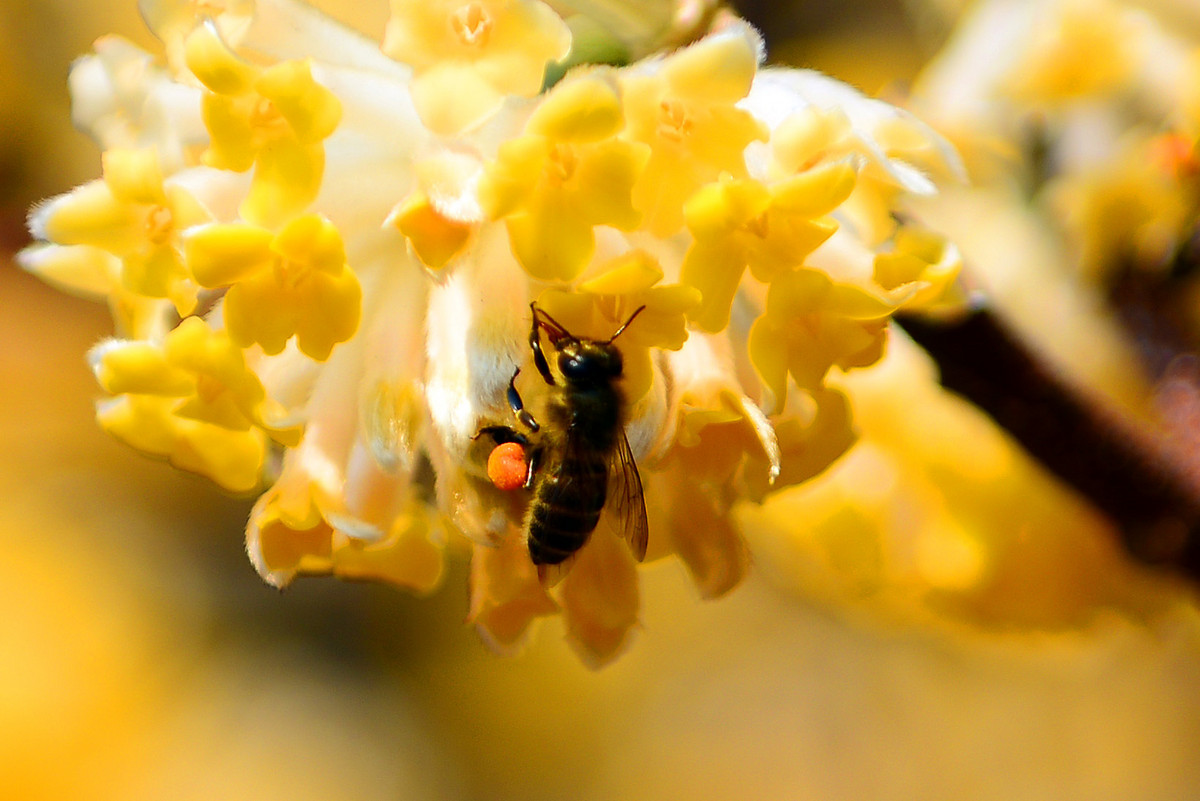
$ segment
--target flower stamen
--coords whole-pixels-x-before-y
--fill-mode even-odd
[[[578,163],[578,158],[573,148],[563,144],[555,144],[552,148],[549,155],[549,163],[547,173],[561,184],[566,183],[574,176]]]
[[[472,2],[456,10],[450,17],[450,25],[458,41],[466,47],[481,48],[486,46],[494,23],[487,11],[479,2]]]
[[[168,243],[174,230],[174,215],[169,207],[162,205],[157,205],[150,210],[147,216],[145,224],[145,234],[148,241],[155,245],[163,245]]]
[[[664,99],[660,104],[659,124],[657,130],[659,136],[676,144],[680,143],[691,135],[694,125],[693,121],[685,104],[676,100]]]

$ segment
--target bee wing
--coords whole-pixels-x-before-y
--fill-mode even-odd
[[[643,487],[638,469],[626,435],[622,428],[618,440],[617,446],[610,465],[610,495],[619,526],[637,560],[643,561],[647,549],[649,529]]]

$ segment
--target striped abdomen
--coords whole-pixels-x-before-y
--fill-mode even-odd
[[[535,495],[530,507],[528,529],[529,550],[534,564],[559,564],[581,548],[596,527],[607,496],[608,454],[594,452],[569,456],[543,472],[536,486]]]

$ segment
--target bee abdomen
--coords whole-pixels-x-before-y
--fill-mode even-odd
[[[604,461],[573,460],[562,464],[557,475],[547,477],[539,487],[530,511],[529,526],[529,550],[535,564],[559,564],[582,547],[596,527],[607,496],[607,476]]]

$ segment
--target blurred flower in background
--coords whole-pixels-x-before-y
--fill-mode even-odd
[[[105,332],[98,314],[5,272],[6,323],[25,347],[4,361],[20,382],[2,429],[21,465],[8,476],[12,628],[4,756],[28,797],[612,797],[976,797],[1179,798],[1196,784],[1197,621],[1185,591],[1128,563],[1113,542],[1110,524],[1050,478],[975,409],[940,390],[929,358],[893,331],[884,357],[883,327],[895,309],[937,302],[963,266],[957,250],[931,231],[954,231],[975,270],[977,240],[928,200],[928,173],[964,205],[977,189],[955,189],[940,139],[905,115],[814,74],[757,69],[751,54],[747,98],[704,73],[705,53],[745,49],[746,34],[727,34],[618,78],[627,134],[612,136],[612,72],[566,80],[542,99],[504,107],[491,130],[445,152],[422,132],[423,114],[377,120],[377,84],[336,80],[340,117],[327,137],[320,80],[344,68],[358,76],[388,62],[311,16],[313,75],[232,61],[215,38],[186,44],[187,16],[150,15],[167,42],[168,60],[154,63],[109,42],[96,51],[147,66],[152,95],[221,117],[230,130],[282,131],[263,110],[283,109],[283,145],[241,152],[196,116],[172,112],[157,165],[110,145],[102,176],[42,210],[48,238],[103,259],[43,253],[34,268],[65,283],[95,265],[123,337],[93,350],[105,427],[233,490],[246,490],[282,446],[300,454],[252,514],[251,542],[257,568],[278,584],[307,571],[387,580],[418,590],[473,580],[471,607],[454,591],[415,601],[374,588],[299,582],[280,598],[256,588],[230,536],[248,506],[111,449],[86,428],[87,383],[76,354]],[[640,582],[616,591],[569,581],[589,568],[583,555],[553,595],[542,591],[512,528],[520,513],[478,473],[446,498],[421,472],[462,462],[480,412],[453,407],[460,365],[440,363],[436,404],[403,383],[362,380],[459,345],[395,336],[416,319],[346,319],[355,265],[402,261],[422,283],[400,281],[381,266],[354,273],[364,298],[441,292],[424,314],[454,318],[468,264],[512,248],[508,291],[494,274],[498,363],[480,396],[496,422],[510,419],[503,391],[526,349],[527,301],[534,296],[571,330],[605,338],[641,302],[655,324],[626,343],[629,381],[645,384],[631,430],[651,505],[651,551]],[[700,175],[696,189],[628,183],[633,211],[610,206],[555,239],[562,255],[543,265],[521,245],[563,201],[511,179],[598,158],[667,176]],[[638,97],[676,122],[721,112],[745,121],[746,168],[690,166],[635,121]],[[570,30],[602,20],[606,47],[636,59],[652,40],[689,42],[712,21],[711,9],[690,9],[704,24],[613,25],[620,5],[588,4]],[[1083,321],[1086,361],[1108,365],[1109,390],[1140,409],[1148,395],[1125,380],[1139,360],[1117,328],[1106,341]],[[257,268],[277,254],[330,278],[308,309],[342,309],[310,336],[277,266]],[[514,642],[557,601],[568,613],[512,661],[489,660],[460,628],[468,612],[497,640]],[[233,6],[219,33],[278,56],[274,25],[248,25]],[[420,501],[440,500],[441,516],[378,493],[380,467],[409,474]],[[506,511],[500,548],[455,545],[489,507]],[[646,635],[601,674],[580,669],[556,629],[593,660],[617,652],[634,620]],[[158,250],[116,243],[88,215],[142,225]],[[269,297],[281,320],[236,319],[232,288]],[[696,604],[739,583],[748,564],[730,515],[747,536],[755,567],[748,585],[714,606]],[[356,24],[399,47],[386,8]],[[1008,237],[1001,252],[1042,254],[1042,239]],[[338,466],[329,443],[365,441],[370,446]],[[634,566],[623,544],[598,531],[616,546],[593,564]],[[474,210],[462,194],[482,176],[489,200]],[[315,204],[339,229],[302,214],[318,171]],[[661,398],[666,380],[689,388],[677,408]],[[205,71],[209,81],[171,83],[168,70]],[[300,415],[292,402],[320,383],[319,402]],[[665,336],[685,314],[694,325],[685,343]],[[532,295],[528,276],[573,280]],[[414,459],[413,441],[446,449],[439,459]],[[195,308],[210,312],[210,327],[175,322]],[[1069,310],[1083,291],[1071,283],[1053,295]],[[585,132],[573,116],[583,100],[594,113]],[[280,200],[296,204],[297,216],[273,221]],[[224,173],[241,157],[254,165],[251,176]],[[390,125],[391,140],[371,145],[375,125]],[[206,165],[173,179],[207,147]],[[358,340],[376,350],[338,360]],[[309,180],[272,188],[270,175]],[[812,250],[802,270],[787,257]],[[719,298],[741,281],[739,302]],[[996,209],[1021,209],[1015,194]]]

